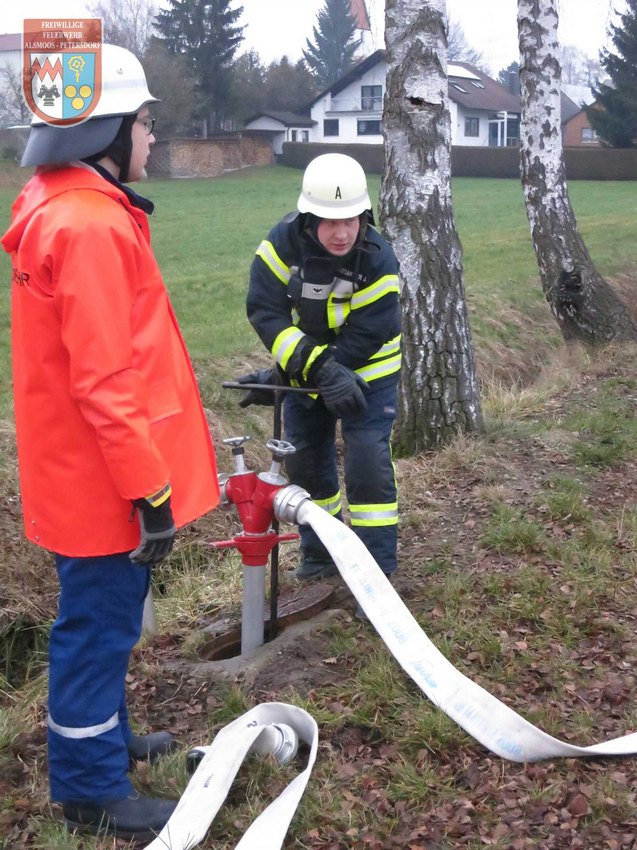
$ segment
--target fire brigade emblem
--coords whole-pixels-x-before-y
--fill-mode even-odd
[[[46,123],[63,126],[81,123],[88,118],[95,108],[101,94],[101,20],[92,19],[79,21],[42,21],[38,20],[25,20],[23,46],[23,92],[28,106],[37,117]]]

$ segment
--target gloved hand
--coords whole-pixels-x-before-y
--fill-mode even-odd
[[[237,383],[252,383],[276,386],[281,385],[281,374],[277,366],[263,369],[242,376],[237,379]],[[274,406],[275,396],[274,392],[264,389],[251,389],[247,393],[239,402],[239,406],[243,408],[247,407],[253,404],[257,405],[270,406]]]
[[[324,360],[312,371],[311,380],[316,386],[327,409],[337,417],[341,417],[348,414],[358,414],[363,412],[368,408],[364,393],[368,386],[364,379],[351,370],[329,357]]]
[[[154,507],[146,498],[142,498],[133,500],[133,512],[138,509],[141,534],[140,545],[128,556],[133,563],[147,564],[154,564],[167,557],[172,548],[176,530],[171,508],[171,501],[170,496],[158,506]]]

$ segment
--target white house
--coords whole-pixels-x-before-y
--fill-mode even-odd
[[[345,75],[316,97],[307,108],[312,123],[301,136],[297,135],[296,141],[382,144],[382,115],[387,69],[384,50],[377,50],[359,63]],[[469,63],[457,62],[448,64],[448,74],[452,140],[452,145],[495,146],[518,145],[520,116],[520,97]],[[261,113],[246,123],[246,129],[256,129],[266,113]],[[291,140],[280,131],[275,143]]]
[[[246,122],[246,128],[261,135],[267,135],[271,137],[275,155],[281,155],[283,142],[310,142],[310,134],[316,123],[315,121],[308,117],[288,112],[266,111],[260,113]]]

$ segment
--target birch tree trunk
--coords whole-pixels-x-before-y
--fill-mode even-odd
[[[527,213],[544,293],[565,339],[579,341],[592,346],[637,339],[637,327],[628,310],[610,286],[597,272],[580,235],[567,192],[562,145],[561,122],[559,46],[557,36],[559,0],[518,0],[518,25],[522,108],[521,131],[521,172]]]
[[[387,87],[384,106],[385,167],[380,200],[382,229],[392,244],[400,264],[402,285],[403,347],[403,367],[395,441],[399,453],[410,454],[448,442],[457,432],[479,432],[482,428],[482,413],[464,292],[460,244],[453,217],[450,180],[451,127],[449,113],[446,52],[448,25],[445,0],[386,0]]]

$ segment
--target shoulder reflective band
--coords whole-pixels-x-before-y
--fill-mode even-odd
[[[264,239],[260,244],[256,251],[256,255],[261,258],[276,277],[286,285],[290,278],[290,269],[279,257],[272,243]]]
[[[147,846],[146,850],[189,850],[201,842],[227,795],[238,770],[250,751],[263,751],[258,741],[272,724],[288,724],[310,748],[307,766],[253,822],[236,846],[236,850],[279,850],[284,840],[291,820],[306,787],[316,756],[318,744],[318,727],[312,716],[300,708],[284,703],[266,703],[255,707],[222,729],[209,747],[204,748],[206,753],[183,793],[174,812],[160,834]]]
[[[583,747],[572,745],[554,738],[533,725],[454,668],[429,639],[384,575],[364,545],[352,530],[307,499],[299,506],[296,523],[310,525],[327,548],[349,588],[400,665],[432,702],[493,753],[515,762],[531,762],[555,757],[610,756],[637,754],[637,732],[599,744]]]
[[[376,301],[382,297],[392,292],[399,293],[399,283],[397,275],[386,275],[369,286],[362,289],[355,293],[351,300],[351,309],[354,310],[364,307]]]

